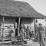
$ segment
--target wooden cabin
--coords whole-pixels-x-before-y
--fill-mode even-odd
[[[15,35],[16,31],[15,30],[14,25],[15,23],[17,27],[16,28],[18,29],[17,33],[18,32],[17,36],[19,36],[21,34],[19,33],[21,24],[31,24],[33,21],[35,25],[35,19],[45,19],[46,17],[43,15],[34,10],[33,7],[26,2],[16,1],[6,0],[8,1],[4,0],[0,0],[0,40],[2,36],[2,40],[5,41],[3,40],[8,39],[6,38],[9,33],[8,32],[12,30],[13,30],[13,33],[11,34]],[[14,37],[13,35],[11,38]]]

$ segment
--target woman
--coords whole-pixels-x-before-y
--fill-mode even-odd
[[[23,41],[24,39],[24,29],[23,25],[21,25],[20,34],[20,35],[22,38]]]

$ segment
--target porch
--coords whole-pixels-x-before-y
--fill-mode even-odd
[[[11,39],[16,40],[18,38],[19,40],[20,35],[20,31],[21,25],[23,25],[25,26],[25,27],[23,28],[27,28],[28,24],[29,25],[30,25],[32,24],[30,23],[34,22],[34,17],[33,19],[31,18],[27,18],[21,17],[23,18],[15,17],[10,17],[6,16],[8,17],[4,16],[1,16],[0,19],[0,43],[2,40],[2,44],[3,42],[8,40],[9,41],[13,40]],[[13,34],[10,33],[11,36],[9,36],[9,31],[11,31],[11,29]],[[17,33],[16,31],[17,28]],[[26,33],[25,30],[24,32]],[[34,33],[35,35],[35,30]],[[25,33],[25,35],[24,38],[26,35]],[[29,26],[29,28],[31,27]],[[26,26],[24,25],[27,25]]]

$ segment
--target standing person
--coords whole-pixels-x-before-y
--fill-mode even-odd
[[[35,24],[35,40],[38,41],[38,39],[39,33],[37,32],[39,32],[37,24]]]
[[[39,40],[40,46],[45,46],[45,44],[43,42],[42,31],[44,31],[43,26],[42,28],[42,24],[39,24],[38,32],[39,34]]]
[[[29,39],[29,27],[27,25],[26,34],[27,39]]]
[[[22,38],[23,41],[24,39],[24,28],[22,23],[21,26],[20,35]]]
[[[13,30],[10,30],[9,33],[10,40],[12,40],[12,36]]]

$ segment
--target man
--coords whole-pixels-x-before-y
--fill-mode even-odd
[[[42,31],[44,31],[44,30],[41,23],[40,22],[38,29],[39,36],[39,40],[40,46],[45,46],[45,44],[43,42]]]
[[[27,26],[26,32],[26,36],[28,40],[29,38],[29,26]]]

